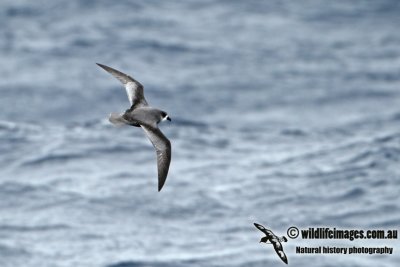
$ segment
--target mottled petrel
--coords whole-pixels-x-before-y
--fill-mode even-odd
[[[171,144],[158,127],[158,123],[165,120],[171,121],[171,119],[166,112],[149,106],[144,96],[142,84],[131,77],[119,71],[107,66],[97,63],[96,64],[111,74],[123,84],[126,90],[131,107],[123,113],[110,113],[109,121],[115,125],[124,125],[124,124],[142,128],[146,135],[153,145],[155,149],[157,157],[158,179],[158,191],[161,190],[166,180],[171,159]]]

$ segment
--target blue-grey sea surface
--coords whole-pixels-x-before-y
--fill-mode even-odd
[[[290,226],[352,229],[399,229],[400,219],[400,2],[395,0],[367,1],[235,1],[122,1],[88,0],[54,1],[2,0],[0,7],[0,266],[88,267],[201,266],[285,266],[270,245],[257,243],[263,234],[252,225],[256,221],[282,236]],[[159,125],[174,147],[169,175],[163,190],[158,194],[155,152],[140,128],[129,127],[115,128],[107,120],[109,112],[122,112],[130,106],[123,88],[116,79],[96,66],[96,62],[112,66],[133,76],[145,86],[145,95],[151,105],[167,111],[173,122]],[[291,266],[394,266],[400,262],[399,240],[312,240],[290,239],[283,246]],[[300,255],[294,249],[298,246],[393,247],[393,255]]]

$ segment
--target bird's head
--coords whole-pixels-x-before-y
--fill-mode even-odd
[[[166,120],[171,121],[171,119],[166,112],[162,111],[161,114],[161,121],[165,121]]]
[[[260,241],[258,242],[261,243],[267,243],[268,239],[267,237],[262,237]]]

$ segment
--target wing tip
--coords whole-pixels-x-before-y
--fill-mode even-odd
[[[103,64],[99,63],[94,63],[105,70],[107,70],[108,67],[109,69],[109,67]]]
[[[167,169],[167,174],[166,172],[165,176],[161,177],[159,175],[158,184],[158,191],[159,193],[165,184],[167,179],[168,171]]]
[[[159,181],[158,186],[158,192],[160,192],[163,187],[165,183],[165,179],[164,181]]]
[[[162,185],[160,186],[159,184],[158,188],[158,192],[160,192],[163,186]]]

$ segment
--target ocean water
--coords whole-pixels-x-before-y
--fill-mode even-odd
[[[355,229],[400,229],[400,60],[399,1],[144,1],[53,1],[3,0],[0,4],[0,238],[0,266],[93,266],[110,267],[185,266],[284,266],[270,246],[257,243],[263,234],[253,227],[253,222],[261,223],[279,235],[285,235],[289,226]],[[133,76],[144,85],[146,98],[151,105],[167,111],[173,122],[159,125],[173,145],[170,173],[162,191],[158,194],[155,152],[141,130],[133,127],[114,128],[107,120],[108,113],[123,111],[129,107],[123,87],[111,76],[96,66],[96,61],[113,67]],[[291,266],[395,266],[400,260],[398,240],[375,240],[347,241],[290,239],[283,246]],[[300,245],[387,246],[394,248],[394,255],[303,255],[295,253],[295,246]]]

